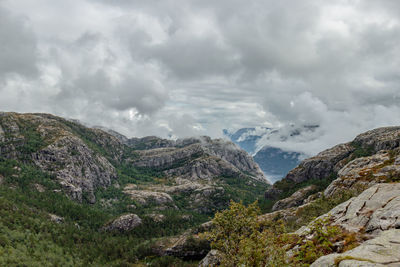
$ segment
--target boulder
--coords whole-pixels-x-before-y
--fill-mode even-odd
[[[150,218],[155,222],[158,222],[159,223],[164,221],[165,219],[165,215],[161,214],[153,213],[149,214],[146,216]]]
[[[142,220],[135,214],[127,214],[119,217],[111,222],[102,228],[106,231],[114,231],[116,230],[122,232],[126,232],[131,230],[142,224]]]
[[[209,241],[197,235],[193,235],[189,232],[186,232],[179,237],[172,245],[165,249],[164,254],[167,255],[181,258],[187,260],[199,260],[204,258],[210,250],[210,245]]]
[[[201,260],[198,266],[201,267],[211,267],[218,266],[221,260],[221,258],[220,254],[218,250],[211,250],[206,256],[206,257]]]
[[[49,215],[50,220],[58,224],[59,224],[63,222],[64,222],[64,218],[60,216],[54,214],[50,214],[49,212],[48,216]]]

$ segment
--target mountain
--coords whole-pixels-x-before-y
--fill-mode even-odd
[[[307,138],[313,138],[306,135],[313,132],[319,127],[316,125],[307,125],[300,127],[293,126],[277,129],[264,127],[248,128],[242,128],[234,132],[231,132],[225,129],[223,131],[224,135],[230,138],[235,143],[252,155],[255,161],[271,182],[275,182],[284,177],[290,170],[294,168],[300,163],[302,159],[306,157],[303,153],[285,150],[276,145],[291,141],[298,136],[303,135]]]
[[[384,157],[381,153],[387,154],[390,151],[398,148],[400,143],[400,127],[386,127],[369,131],[359,135],[352,141],[347,143],[337,145],[301,162],[301,164],[289,172],[284,179],[274,184],[266,193],[266,198],[274,198],[283,192],[287,192],[289,188],[295,188],[310,183],[317,182],[315,183],[324,182],[329,183],[339,175],[346,176],[348,171],[344,171],[349,167],[349,162],[362,165],[359,169],[358,177],[362,177],[370,175],[376,171],[381,169],[379,164],[383,163],[388,156]],[[369,165],[375,166],[375,169],[370,167]],[[353,186],[351,183],[345,186]],[[347,184],[351,181],[347,179]],[[385,170],[388,172],[393,170]]]
[[[169,140],[154,137],[128,138],[112,130],[86,127],[78,122],[47,114],[22,114],[1,112],[0,117],[0,266],[199,266],[214,266],[223,260],[246,266],[317,266],[398,266],[400,251],[398,240],[400,236],[400,127],[387,127],[375,129],[358,135],[353,141],[337,145],[303,161],[280,181],[271,186],[253,159],[232,142],[204,137]],[[230,199],[246,204],[259,200],[247,208],[240,203],[231,203],[230,208],[211,217],[217,212],[228,208]]]
[[[220,263],[236,263],[273,266],[310,266],[314,267],[333,266],[400,266],[400,248],[398,240],[400,235],[400,127],[383,127],[360,134],[353,141],[337,145],[301,162],[299,166],[290,171],[286,177],[269,188],[265,194],[266,200],[270,202],[271,211],[255,218],[252,214],[253,210],[237,207],[219,215],[217,220],[213,220],[211,224],[217,224],[212,232],[217,241],[214,247],[221,250],[211,250],[199,266],[216,266]],[[235,232],[239,229],[224,221],[225,216],[236,216],[231,213],[248,214],[247,219],[235,222],[239,228],[245,220],[248,225],[255,225],[257,230],[242,236],[229,236],[226,231]],[[225,232],[222,240],[228,239],[233,244],[229,247],[218,246],[218,235]],[[227,256],[233,249],[237,253]],[[241,241],[235,244],[235,238]],[[263,255],[257,260],[256,255]],[[240,247],[244,243],[246,247]]]

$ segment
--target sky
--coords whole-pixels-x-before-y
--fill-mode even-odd
[[[298,138],[292,143],[283,145],[289,150],[296,150],[311,155],[338,143],[349,141],[361,132],[378,127],[400,124],[400,1],[394,0],[309,1],[275,0],[249,1],[229,0],[73,0],[65,1],[43,0],[0,0],[0,110],[20,112],[45,112],[76,119],[88,124],[109,127],[130,137],[151,135],[180,137],[204,135],[220,138],[223,129],[238,129],[244,127],[263,127],[284,128],[290,125],[319,125],[317,132],[312,134],[312,138]]]

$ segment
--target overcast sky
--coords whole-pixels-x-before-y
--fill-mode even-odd
[[[295,149],[312,154],[340,142],[348,141],[360,132],[380,126],[400,125],[400,1],[322,1],[264,0],[260,1],[226,0],[108,0],[0,0],[0,111],[45,112],[81,120],[92,125],[108,126],[129,136],[157,135],[165,137],[171,134],[178,136],[204,135],[220,136],[222,128],[235,129],[243,127],[319,124],[318,136],[310,143],[299,143]]]

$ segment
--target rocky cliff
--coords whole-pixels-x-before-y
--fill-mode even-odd
[[[397,242],[400,226],[400,208],[399,203],[400,187],[400,127],[385,127],[366,132],[356,137],[352,142],[338,145],[302,162],[299,167],[291,171],[282,182],[276,184],[265,194],[271,199],[284,195],[286,190],[296,190],[293,194],[277,201],[272,208],[273,212],[260,216],[259,220],[272,223],[280,218],[292,228],[303,225],[293,233],[301,237],[298,244],[306,243],[313,239],[311,228],[318,222],[327,221],[328,225],[338,227],[345,237],[337,237],[328,254],[315,261],[311,266],[400,266],[399,248]],[[299,247],[298,245],[287,252],[289,256],[295,254]],[[317,219],[309,221],[312,217],[319,215]],[[321,186],[323,179],[327,186]],[[331,173],[335,174],[332,181]],[[347,248],[352,241],[352,246]]]
[[[129,196],[138,205],[160,205],[175,208],[174,199],[185,192],[189,207],[209,212],[216,208],[223,208],[231,196],[226,195],[223,184],[238,179],[250,186],[266,187],[267,181],[258,166],[249,155],[232,143],[222,140],[213,140],[208,137],[167,140],[155,137],[135,138],[129,139],[114,131],[99,127],[89,128],[75,121],[65,119],[48,114],[23,114],[2,112],[0,116],[0,156],[26,163],[33,164],[41,170],[53,174],[67,195],[79,201],[96,202],[96,190],[108,188],[113,184],[123,186],[119,190]],[[161,180],[169,186],[160,187]],[[144,175],[148,181],[143,183]],[[215,199],[214,203],[209,203],[211,199]],[[132,185],[137,187],[134,191]],[[239,186],[233,186],[240,190]]]
[[[359,135],[351,142],[339,145],[321,152],[317,155],[301,162],[299,166],[292,170],[287,175],[282,181],[278,182],[266,192],[266,197],[270,199],[278,198],[282,191],[302,183],[305,184],[309,181],[314,180],[328,180],[338,176],[345,177],[351,168],[354,172],[355,165],[359,165],[358,171],[360,171],[369,164],[376,165],[383,164],[385,160],[388,160],[388,155],[384,159],[384,155],[400,146],[400,127],[385,127],[372,130]],[[381,170],[387,172],[392,171],[387,169]],[[380,164],[375,164],[378,160]],[[365,176],[369,172],[364,172]],[[347,164],[351,161],[351,165]],[[355,161],[353,160],[361,158]]]
[[[2,129],[0,148],[0,153],[2,157],[20,160],[24,162],[32,162],[42,170],[49,172],[55,175],[60,184],[62,184],[68,195],[75,199],[82,201],[83,192],[88,193],[88,199],[91,203],[95,201],[94,192],[98,187],[107,187],[118,177],[115,168],[105,156],[96,151],[97,147],[107,148],[112,158],[118,159],[122,153],[122,149],[121,145],[117,139],[102,132],[96,130],[90,131],[92,139],[98,143],[84,141],[79,130],[89,131],[84,126],[47,114],[30,114],[0,113],[0,126]]]
[[[194,138],[175,141],[171,141],[167,147],[149,149],[138,151],[139,157],[130,161],[130,164],[138,167],[155,168],[160,170],[169,176],[177,176],[191,181],[202,180],[211,180],[215,177],[222,176],[234,176],[241,177],[246,176],[255,180],[263,182],[267,181],[259,167],[246,152],[240,149],[234,143],[219,139],[213,140],[208,137],[202,137],[197,139]],[[156,144],[166,144],[159,140]]]

